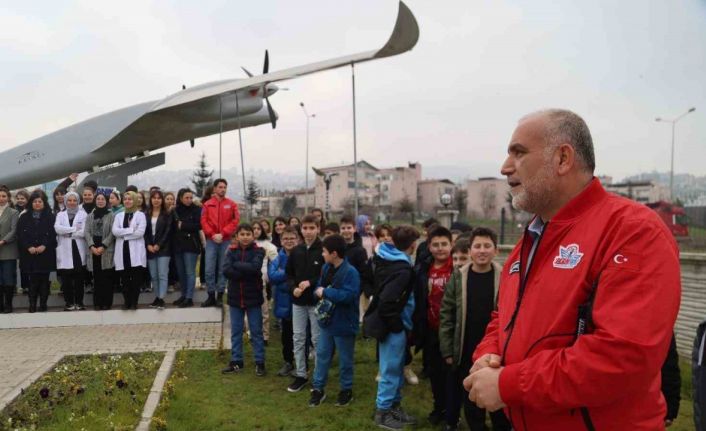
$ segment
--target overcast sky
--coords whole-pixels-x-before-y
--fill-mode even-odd
[[[499,167],[518,117],[546,106],[570,108],[584,117],[592,131],[597,157],[597,173],[619,178],[643,171],[669,171],[670,125],[655,122],[655,117],[675,117],[694,105],[698,109],[677,124],[675,171],[706,176],[706,1],[495,1],[407,0],[420,25],[420,41],[410,53],[357,66],[358,157],[383,167],[418,161],[427,166],[453,165],[467,168],[469,177],[499,175]],[[161,98],[188,86],[222,79],[244,77],[239,66],[261,73],[265,48],[270,49],[270,71],[381,47],[392,30],[397,11],[396,0],[207,1],[55,1],[3,2],[0,8],[0,88],[3,110],[0,120],[0,150],[4,150],[73,123],[132,104]],[[317,117],[311,121],[311,166],[324,166],[352,162],[352,117],[350,67],[281,83],[289,89],[270,98],[280,117],[276,131],[265,125],[244,130],[246,168],[304,173],[305,118],[298,104],[302,100]],[[202,148],[217,167],[218,136],[198,140],[194,151],[185,143],[168,148],[166,169],[192,168]],[[223,135],[224,166],[240,166],[236,132]]]

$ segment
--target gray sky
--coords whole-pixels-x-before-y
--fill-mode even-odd
[[[678,123],[675,171],[706,175],[706,2],[697,0],[651,1],[445,1],[407,0],[420,25],[420,41],[413,51],[399,56],[356,67],[359,158],[380,166],[400,165],[413,160],[429,166],[450,165],[467,167],[469,177],[498,175],[506,146],[518,118],[533,110],[549,107],[568,107],[584,117],[592,131],[597,155],[597,173],[621,178],[640,171],[669,170],[670,125],[653,121],[656,116],[674,117],[694,106],[698,109]],[[74,123],[128,105],[164,97],[181,88],[219,79],[243,77],[241,65],[256,73],[261,72],[265,47],[270,50],[270,71],[381,47],[392,30],[397,9],[396,0],[323,1],[144,1],[102,2],[83,0],[63,1],[3,2],[0,6],[0,92],[4,111],[0,119],[0,151]],[[278,92],[270,99],[281,118],[275,131],[266,125],[244,130],[246,167],[291,172],[304,172],[305,119],[298,102],[303,101],[317,117],[311,121],[311,166],[323,166],[352,161],[352,120],[350,67],[282,83],[291,90]],[[194,151],[185,143],[168,148],[166,169],[192,168],[202,148],[213,165],[217,166],[218,136],[199,140]],[[236,132],[224,134],[224,166],[240,166]]]

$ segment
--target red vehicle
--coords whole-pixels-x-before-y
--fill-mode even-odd
[[[656,211],[660,217],[666,224],[672,233],[677,238],[684,238],[689,236],[687,218],[684,208],[664,201],[659,201],[652,203],[647,203],[646,205]]]

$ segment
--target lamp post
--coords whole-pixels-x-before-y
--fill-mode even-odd
[[[672,129],[671,154],[670,179],[670,201],[673,202],[674,198],[673,184],[674,170],[674,159],[675,137],[675,126],[678,121],[690,113],[695,112],[695,107],[692,107],[686,112],[680,115],[672,120],[657,117],[655,121],[662,122],[671,123]]]
[[[308,177],[309,155],[309,122],[310,118],[315,118],[317,114],[308,114],[308,113],[303,102],[300,102],[300,105],[306,117],[306,151],[305,174],[305,201],[304,205],[305,209],[305,214],[309,213],[308,212],[308,199],[309,195],[308,184]]]

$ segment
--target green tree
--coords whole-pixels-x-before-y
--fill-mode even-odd
[[[282,205],[282,216],[286,217],[292,215],[296,208],[297,204],[297,200],[295,195],[290,195],[292,196],[287,196],[283,198]]]
[[[261,195],[261,192],[258,185],[252,176],[247,183],[247,195],[245,199],[248,204],[250,211],[251,216],[255,215],[254,211],[254,207],[257,203]]]
[[[191,181],[195,188],[195,194],[200,197],[203,196],[203,193],[206,187],[212,184],[213,178],[213,170],[208,170],[208,165],[206,159],[205,152],[202,151],[201,156],[197,164],[197,169],[193,173]]]
[[[458,188],[455,193],[454,200],[455,208],[459,211],[459,215],[464,216],[466,215],[467,205],[467,190],[464,188]]]
[[[403,215],[409,214],[411,218],[411,223],[414,224],[415,220],[414,221],[415,206],[413,201],[406,195],[397,203],[397,208],[399,212]]]

